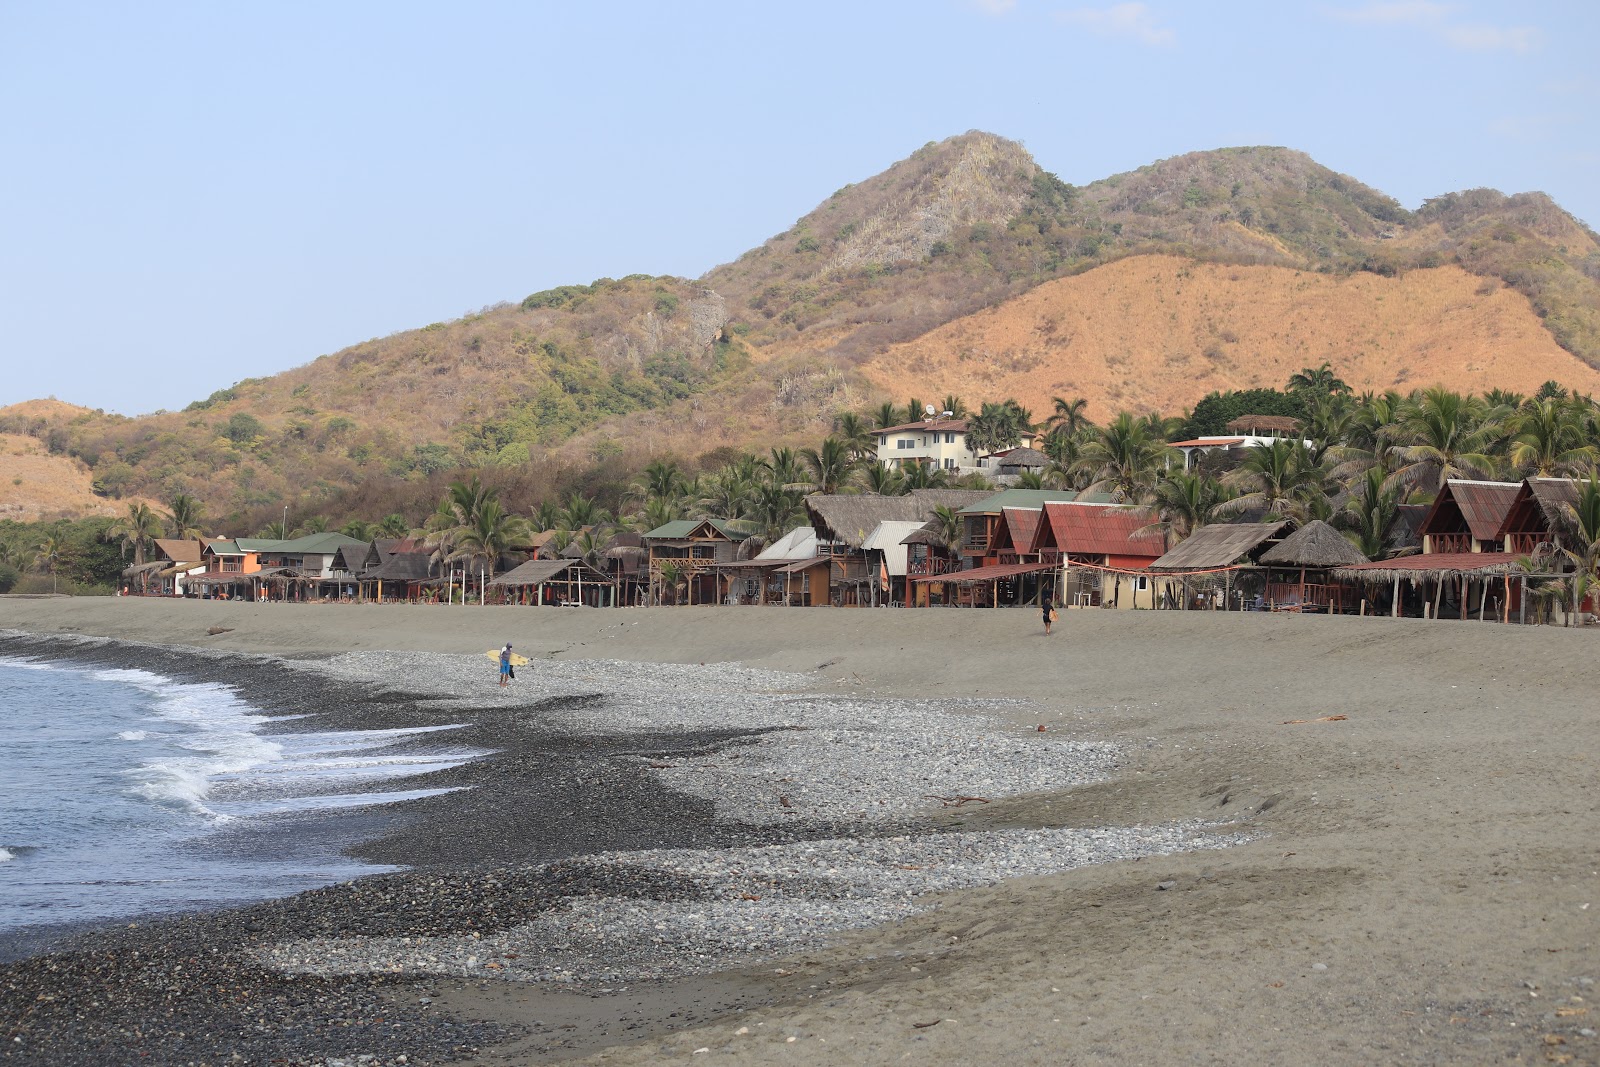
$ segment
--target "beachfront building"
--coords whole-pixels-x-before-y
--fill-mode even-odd
[[[1346,610],[1348,587],[1332,578],[1335,569],[1368,563],[1368,559],[1343,534],[1322,520],[1312,520],[1261,555],[1260,562],[1265,569],[1267,600],[1272,609],[1337,614]]]
[[[740,558],[741,546],[751,536],[720,519],[684,519],[667,523],[643,535],[642,540],[647,553],[648,603],[713,604],[720,600],[717,566]]]
[[[153,541],[152,558],[144,563],[127,567],[122,573],[125,580],[142,595],[181,596],[186,592],[186,580],[205,571],[203,542],[195,540],[158,538]]]
[[[827,595],[827,557],[818,555],[816,531],[808,526],[800,526],[779,537],[751,558],[718,564],[716,569],[722,584],[722,603],[730,605],[780,605],[803,606],[809,602],[811,570],[819,571],[822,595]]]
[[[974,567],[1019,563],[1018,544],[1026,551],[1032,540],[1032,530],[1019,530],[1012,524],[1027,519],[1007,518],[1008,509],[1034,513],[1031,520],[1036,523],[1041,508],[1048,502],[1068,502],[1078,499],[1079,493],[1069,490],[1037,490],[1012,488],[989,494],[961,508],[959,513],[962,523],[961,556]]]
[[[505,603],[563,607],[618,607],[618,587],[609,574],[578,558],[531,559],[489,581],[486,586]]]
[[[981,456],[969,446],[968,419],[950,417],[945,415],[876,430],[878,462],[890,467],[925,466],[957,473],[975,471],[983,468],[987,456]],[[1018,442],[1021,446],[1032,447],[1038,435],[1031,431],[1023,431]]]
[[[829,562],[827,587],[825,594],[815,565],[802,561],[790,566],[790,577],[805,582],[804,602],[813,605],[866,606],[882,601],[882,573],[873,569],[866,543],[883,522],[915,523],[905,528],[908,534],[934,519],[934,509],[941,506],[955,510],[993,494],[980,490],[920,489],[902,495],[854,494],[810,494],[804,502],[817,537],[818,555]]]
[[[1229,452],[1242,459],[1244,449],[1266,445],[1282,439],[1299,439],[1301,432],[1300,420],[1287,416],[1245,415],[1230,421],[1225,427],[1226,435],[1204,436],[1189,440],[1173,442],[1169,446],[1182,452],[1184,457],[1184,470],[1190,470],[1198,456],[1219,451]],[[1302,446],[1312,448],[1313,442],[1301,440]]]
[[[1150,528],[1155,519],[1149,510],[1088,501],[1055,502],[1044,504],[1031,547],[1034,559],[1060,568],[1048,592],[1064,607],[1155,608],[1160,584],[1143,572],[1166,551],[1163,533]]]
[[[1577,484],[1567,479],[1531,478],[1519,483],[1449,479],[1420,524],[1421,554],[1342,567],[1333,572],[1334,579],[1359,586],[1380,614],[1386,602],[1390,616],[1410,615],[1436,618],[1526,620],[1530,579],[1537,581],[1538,572],[1561,574],[1568,566],[1557,550],[1564,544],[1567,507],[1577,500]],[[1580,612],[1595,610],[1592,598],[1577,606]]]
[[[1267,610],[1265,579],[1260,566],[1260,557],[1284,538],[1293,526],[1287,521],[1245,523],[1213,523],[1199,528],[1148,566],[1152,580],[1159,576],[1170,579],[1159,591],[1155,606],[1161,608],[1241,610]]]

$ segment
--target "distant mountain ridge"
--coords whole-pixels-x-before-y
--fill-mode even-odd
[[[1205,264],[1285,268],[1284,286],[1296,270],[1338,278],[1402,279],[1416,271],[1447,268],[1482,276],[1482,293],[1456,283],[1416,286],[1418,300],[1447,299],[1493,307],[1496,326],[1523,338],[1519,365],[1549,362],[1551,377],[1600,365],[1600,238],[1542,194],[1469,190],[1432,199],[1416,211],[1293,150],[1259,147],[1190,153],[1075,188],[1047,172],[1016,142],[976,131],[924,146],[882,173],[837,191],[790,228],[696,280],[638,275],[550,290],[455,320],[368,341],[281,374],[246,380],[177,412],[130,418],[25,405],[0,410],[0,432],[27,434],[88,466],[101,497],[197,495],[217,513],[252,511],[284,498],[313,502],[375,477],[423,479],[459,465],[544,467],[675,450],[687,453],[809,440],[834,412],[897,389],[931,397],[947,391],[1069,380],[1098,406],[1137,402],[1101,364],[1044,337],[1027,342],[1028,359],[1064,360],[1062,373],[1009,377],[999,362],[974,375],[974,348],[960,359],[956,325],[1050,284],[1090,276],[1132,256],[1163,255]],[[1196,347],[1203,331],[1240,333],[1223,322],[1163,332],[1162,294],[1133,271],[1094,298],[1124,304],[1150,348]],[[1320,348],[1366,352],[1376,363],[1418,358],[1417,350],[1361,330],[1363,300],[1380,300],[1388,289],[1356,287],[1344,295],[1339,325],[1318,325]],[[1227,356],[1245,379],[1286,355],[1237,346]],[[1502,306],[1508,286],[1527,302]],[[1212,271],[1208,285],[1233,284]],[[1555,344],[1577,359],[1563,365]]]

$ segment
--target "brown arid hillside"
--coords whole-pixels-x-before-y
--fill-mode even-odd
[[[82,461],[63,455],[51,455],[39,439],[19,434],[0,434],[0,521],[30,522],[65,517],[118,516],[125,513],[127,502],[112,499],[94,492],[91,471]]]
[[[1365,272],[1338,276],[1283,267],[1209,264],[1172,256],[1138,256],[1043,285],[1001,305],[945,325],[912,342],[892,347],[859,368],[872,387],[892,396],[1014,397],[1035,411],[1048,410],[1052,396],[1087,398],[1091,418],[1106,418],[1121,410],[1180,413],[1210,391],[1280,386],[1300,368],[1327,362],[1353,389],[1406,390],[1441,384],[1465,392],[1499,388],[1531,394],[1551,378],[1584,393],[1600,393],[1600,372],[1558,346],[1525,295],[1454,266],[1412,270],[1393,278]]]
[[[1448,383],[1522,389],[1550,378],[1587,391],[1600,364],[1600,238],[1542,194],[1472,190],[1432,199],[1416,211],[1289,148],[1251,147],[1189,153],[1076,188],[1044,170],[1019,143],[973,131],[921,148],[882,173],[839,189],[789,229],[695,281],[636,275],[556,288],[470,315],[363,342],[273,377],[248,378],[178,411],[128,418],[43,402],[0,409],[0,433],[23,434],[88,467],[98,500],[194,494],[213,516],[255,515],[284,504],[311,511],[352,487],[429,486],[456,469],[483,468],[527,486],[549,485],[577,468],[634,464],[668,451],[690,458],[721,450],[814,442],[840,410],[955,391],[972,403],[1013,393],[1037,403],[1064,392],[1093,397],[1101,415],[1111,406],[1184,408],[1215,387],[1282,383],[1289,371],[1326,360],[1359,385]]]

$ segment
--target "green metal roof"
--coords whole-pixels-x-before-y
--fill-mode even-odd
[[[332,555],[342,547],[367,544],[368,543],[336,531],[311,534],[289,540],[273,542],[270,547],[262,550],[278,553],[322,554]]]
[[[1041,508],[1046,502],[1065,502],[1080,499],[1077,491],[1061,490],[1042,490],[1011,488],[1000,491],[992,496],[962,508],[960,514],[997,514],[1004,508]]]
[[[281,543],[279,540],[267,538],[236,538],[232,543],[236,546],[238,551],[245,552],[257,552],[269,550]]]
[[[644,538],[663,539],[685,539],[697,528],[703,524],[708,524],[732,541],[741,541],[749,537],[749,533],[735,529],[722,520],[714,519],[685,519],[669,522],[643,535]]]

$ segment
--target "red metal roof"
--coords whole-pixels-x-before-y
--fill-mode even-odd
[[[952,571],[941,574],[911,578],[913,582],[949,582],[964,584],[976,581],[988,581],[1022,574],[1056,569],[1058,565],[1051,563],[1029,563],[1027,564],[997,564],[960,571]]]
[[[1435,501],[1421,528],[1423,533],[1449,532],[1435,529],[1436,516],[1453,501],[1466,523],[1473,537],[1481,541],[1495,540],[1504,521],[1522,486],[1520,482],[1511,483],[1449,479]]]
[[[1425,571],[1444,570],[1468,572],[1505,567],[1524,557],[1522,553],[1498,552],[1470,553],[1427,553],[1338,567],[1336,571]]]
[[[945,432],[965,433],[968,427],[967,419],[947,419],[937,416],[936,418],[877,429],[871,432],[878,435],[912,431]]]
[[[1148,511],[1127,509],[1120,507],[1072,502],[1050,502],[1043,507],[1048,520],[1055,547],[1064,553],[1125,556],[1155,559],[1166,553],[1164,539],[1158,532],[1139,537],[1134,534],[1155,521]]]
[[[1035,509],[1003,508],[1002,513],[1009,531],[1013,548],[1019,553],[1025,553],[1031,550],[1042,516],[1041,510]]]

